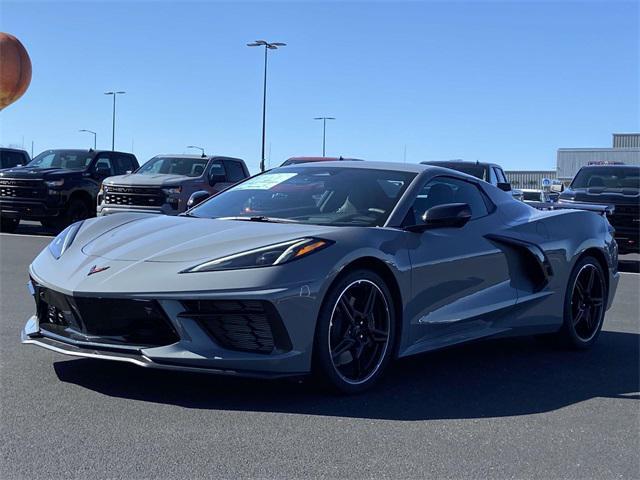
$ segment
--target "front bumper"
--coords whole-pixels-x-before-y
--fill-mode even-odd
[[[229,348],[218,341],[198,318],[190,318],[184,315],[184,299],[203,298],[202,294],[187,294],[156,300],[175,329],[179,338],[175,343],[157,346],[115,345],[104,342],[98,337],[85,341],[58,335],[49,329],[41,327],[38,315],[30,317],[22,332],[22,343],[34,345],[67,355],[125,362],[147,368],[204,372],[219,374],[269,378],[304,375],[310,371],[311,361],[311,349],[318,310],[316,296],[310,293],[315,290],[309,285],[294,285],[287,288],[278,288],[269,290],[214,293],[207,293],[206,298],[218,301],[266,301],[276,309],[289,342],[287,349],[278,349],[270,353],[247,351]],[[30,282],[30,289],[37,299],[38,292]]]
[[[158,207],[150,207],[128,206],[126,207],[109,205],[99,204],[97,207],[97,216],[104,216],[119,213],[142,213],[149,214],[172,215],[176,215],[180,213],[180,210],[172,208],[168,203]]]
[[[11,218],[32,219],[36,220],[44,218],[50,218],[59,216],[63,210],[61,206],[42,201],[0,200],[0,215],[7,218]]]

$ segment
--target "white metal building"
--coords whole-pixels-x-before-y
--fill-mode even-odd
[[[514,170],[512,171],[505,171],[506,177],[513,187],[518,188],[541,188],[543,178],[552,179],[550,180],[556,179],[556,170]]]
[[[632,165],[640,165],[640,133],[635,133],[631,134],[613,134],[613,148],[559,148],[557,152],[557,178],[566,182],[571,180],[580,168],[589,164],[608,163],[620,163]]]

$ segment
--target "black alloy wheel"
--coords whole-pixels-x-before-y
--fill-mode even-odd
[[[391,356],[395,333],[395,319],[391,295],[383,280],[371,271],[357,271],[347,276],[333,288],[326,298],[316,336],[315,355],[319,358],[324,375],[336,389],[349,393],[353,393],[366,389],[378,379]]]
[[[607,285],[605,279],[605,273],[599,262],[594,257],[588,256],[579,260],[575,266],[570,276],[565,297],[564,318],[564,324],[558,335],[563,342],[571,347],[581,349],[589,348],[596,340],[602,328],[605,314],[608,296]]]
[[[604,282],[600,269],[595,264],[587,263],[581,267],[575,279],[571,299],[571,315],[573,327],[577,336],[582,341],[587,342],[591,340],[597,332],[604,315],[604,293],[605,289]]]

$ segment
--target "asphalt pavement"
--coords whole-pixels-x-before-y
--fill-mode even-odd
[[[588,352],[566,352],[528,338],[483,342],[399,361],[379,386],[361,396],[345,397],[329,395],[308,382],[247,380],[198,374],[152,371],[129,365],[68,357],[19,343],[19,332],[35,307],[26,287],[28,263],[51,240],[26,224],[19,231],[33,235],[0,235],[0,479],[60,479],[144,479],[277,477],[282,478],[595,478],[640,478],[640,281],[638,256],[625,257],[617,298],[596,346]]]

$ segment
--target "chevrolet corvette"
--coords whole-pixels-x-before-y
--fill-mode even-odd
[[[248,178],[177,217],[127,213],[83,220],[64,229],[29,265],[29,287],[35,300],[35,314],[26,322],[21,341],[68,355],[133,363],[142,367],[264,377],[298,376],[312,373],[330,387],[346,393],[360,392],[375,383],[394,359],[480,339],[527,335],[549,336],[571,348],[586,349],[596,341],[618,285],[617,246],[603,206],[540,210],[477,178],[438,166],[345,161],[312,163],[282,167]]]

